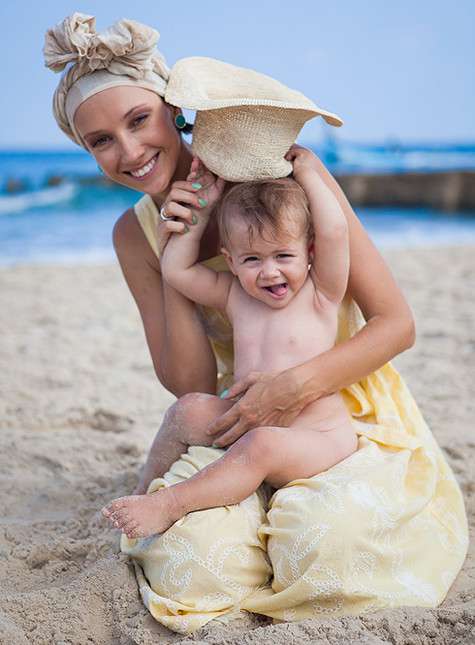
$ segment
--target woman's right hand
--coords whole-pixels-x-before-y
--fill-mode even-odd
[[[159,218],[158,229],[158,249],[161,256],[172,232],[182,234],[188,231],[201,220],[208,217],[221,194],[225,183],[223,179],[217,177],[206,168],[198,158],[194,158],[186,181],[177,181],[173,183],[169,193],[161,207],[161,211],[166,217],[174,218],[165,222]]]
[[[201,208],[199,200],[199,182],[183,181],[176,181],[173,184],[166,198],[162,204],[160,211],[165,217],[173,219],[168,220],[164,220],[160,217],[158,221],[158,247],[160,257],[165,248],[171,234],[175,233],[182,234],[197,222],[197,216],[195,212]]]
[[[222,194],[225,184],[225,180],[211,172],[198,157],[193,157],[192,163],[190,168],[190,172],[187,178],[188,181],[197,182],[202,185],[202,189],[199,192],[199,196],[206,201],[207,205],[202,208],[210,214]]]

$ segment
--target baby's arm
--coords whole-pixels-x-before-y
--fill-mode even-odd
[[[196,303],[225,310],[233,275],[228,272],[217,272],[203,265],[198,262],[200,244],[200,240],[207,223],[207,219],[201,211],[198,216],[198,224],[189,227],[189,232],[172,234],[165,248],[161,258],[161,268],[164,279],[175,289]]]
[[[314,165],[315,158],[310,152],[304,149],[294,149],[290,158],[293,163],[293,176],[305,191],[309,204],[314,232],[314,246],[312,264],[317,295],[322,294],[329,300],[337,304],[343,299],[347,288],[350,258],[349,253],[349,238],[347,222],[344,213],[332,191],[324,183]]]
[[[228,272],[217,272],[203,265],[198,262],[201,238],[209,221],[210,214],[222,190],[222,180],[217,180],[209,173],[199,178],[201,183],[206,182],[205,187],[199,194],[207,199],[207,206],[194,212],[196,223],[187,227],[183,233],[175,233],[171,235],[161,256],[161,269],[164,280],[169,283],[172,287],[196,303],[225,310],[233,276]],[[190,180],[189,185],[190,192],[196,193]]]

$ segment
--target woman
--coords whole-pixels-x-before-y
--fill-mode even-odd
[[[122,549],[134,556],[142,598],[158,621],[179,632],[192,631],[213,618],[241,608],[283,620],[298,620],[318,614],[352,614],[393,605],[435,605],[441,602],[460,567],[466,552],[466,522],[460,493],[452,475],[402,381],[387,361],[414,343],[414,325],[410,310],[381,256],[375,249],[335,180],[319,162],[320,174],[339,200],[349,223],[351,262],[348,297],[341,313],[339,345],[295,368],[276,375],[253,374],[231,390],[245,395],[211,427],[224,447],[256,425],[287,425],[309,402],[341,388],[361,438],[358,452],[320,477],[294,482],[274,494],[266,517],[262,490],[238,506],[196,512],[186,516],[161,536],[144,540],[122,540]],[[159,253],[171,231],[183,232],[200,205],[198,199],[185,198],[179,187],[190,171],[192,155],[180,132],[180,111],[164,101],[169,70],[154,49],[159,34],[148,28],[125,19],[103,34],[95,34],[93,18],[76,13],[48,33],[44,52],[47,65],[57,72],[69,63],[55,94],[55,115],[63,131],[92,154],[106,175],[114,181],[147,194],[119,218],[114,229],[114,243],[124,276],[139,308],[155,370],[161,383],[178,397],[194,392],[217,392],[217,363],[229,363],[230,334],[225,323],[209,313],[198,315],[193,305],[161,280]],[[201,447],[197,436],[189,450],[148,492],[188,477],[223,453],[219,449]],[[200,260],[219,264],[219,241],[214,221],[202,238]],[[165,417],[160,433],[174,433],[178,424],[188,424],[186,398]],[[144,493],[162,466],[152,448],[136,492]],[[428,544],[427,533],[439,538],[436,545]],[[218,387],[230,385],[228,374]],[[274,577],[269,587],[270,561]],[[366,324],[352,301],[360,306]]]

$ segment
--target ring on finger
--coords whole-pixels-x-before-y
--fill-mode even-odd
[[[169,221],[174,219],[175,218],[166,215],[165,205],[160,208],[159,215],[161,220],[164,221]]]

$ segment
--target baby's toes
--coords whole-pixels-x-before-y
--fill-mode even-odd
[[[116,527],[118,527],[119,517],[115,514],[107,514],[109,515],[105,515],[105,516],[110,523]]]
[[[103,514],[106,518],[111,519],[111,516],[113,511],[112,504],[110,503],[102,508],[101,510],[102,516]]]
[[[110,518],[114,513],[125,506],[124,500],[127,499],[123,497],[119,498],[113,500],[102,509],[102,512],[105,516]]]
[[[127,512],[123,512],[121,513],[115,513],[114,518],[114,524],[119,528],[123,528],[131,519],[131,518]]]
[[[110,504],[113,507],[114,511],[119,510],[128,506],[130,502],[130,496],[125,496],[113,500]]]
[[[123,531],[127,536],[130,539],[141,537],[141,532],[138,525],[135,521],[131,521],[123,527]]]

